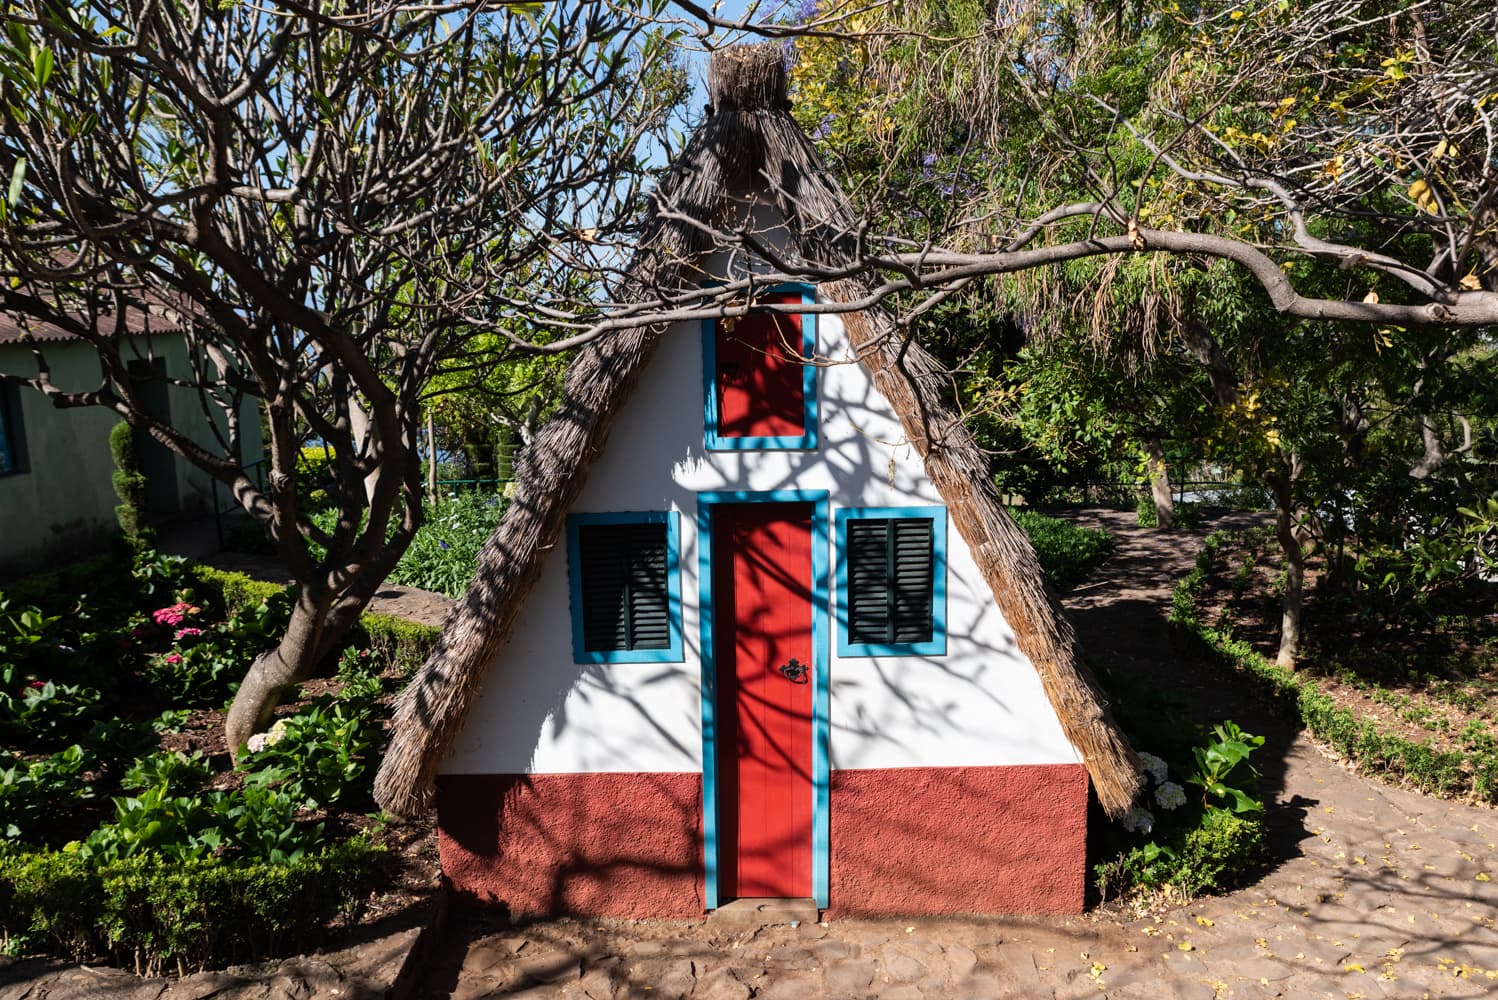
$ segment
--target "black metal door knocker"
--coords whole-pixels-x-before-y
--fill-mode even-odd
[[[793,683],[802,684],[808,683],[808,667],[793,657],[786,663],[778,667],[778,671]]]

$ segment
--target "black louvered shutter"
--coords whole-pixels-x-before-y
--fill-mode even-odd
[[[933,533],[931,519],[910,519],[892,520],[892,550],[890,564],[893,643],[916,643],[931,641],[933,629],[932,612],[933,590]]]
[[[875,519],[861,518],[848,520],[846,538],[848,569],[848,641],[859,644],[901,644],[927,642],[933,637],[933,521],[928,518]]]
[[[584,647],[590,651],[662,649],[670,647],[669,604],[667,573],[667,532],[665,524],[584,525],[579,532]]]
[[[888,575],[888,519],[854,519],[847,522],[846,536],[848,568],[848,638],[851,643],[886,643],[890,641],[890,617]]]

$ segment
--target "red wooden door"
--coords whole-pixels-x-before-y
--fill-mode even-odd
[[[813,733],[811,504],[753,503],[721,505],[714,514],[714,642],[719,680],[720,894],[725,899],[749,897],[808,897],[812,895]]]

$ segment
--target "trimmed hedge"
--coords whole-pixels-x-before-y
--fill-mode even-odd
[[[1041,514],[1028,509],[1010,509],[1010,515],[1027,536],[1034,548],[1047,584],[1057,593],[1066,593],[1092,569],[1112,556],[1116,547],[1111,536],[1105,529],[1085,528],[1063,519]]]
[[[1367,770],[1401,780],[1424,792],[1447,796],[1465,796],[1498,805],[1498,756],[1472,758],[1461,750],[1441,751],[1425,741],[1414,741],[1379,726],[1375,720],[1359,717],[1322,691],[1316,680],[1281,666],[1254,651],[1248,643],[1201,624],[1198,604],[1207,574],[1228,533],[1218,532],[1208,537],[1192,571],[1174,587],[1170,623],[1201,643],[1226,666],[1254,681],[1276,704],[1295,716],[1318,738]]]
[[[292,584],[279,584],[255,579],[243,573],[227,571],[210,566],[194,563],[188,571],[196,584],[216,596],[227,614],[231,615],[242,607],[267,601],[289,589]]]
[[[360,624],[366,634],[369,648],[378,661],[397,663],[403,675],[408,676],[421,666],[434,647],[441,632],[440,628],[422,624],[391,615],[366,612],[360,619]]]
[[[212,858],[169,862],[151,855],[138,855],[96,868],[78,853],[63,851],[0,855],[0,933],[15,943],[70,955],[77,961],[105,954],[143,974],[156,974],[171,966],[178,972],[245,961],[269,955],[290,944],[300,948],[320,936],[322,929],[337,918],[356,919],[381,879],[386,850],[361,836],[288,864],[234,863]]]
[[[408,675],[414,672],[428,656],[441,632],[440,628],[409,621],[393,615],[365,612],[359,621],[367,646],[379,661],[398,664],[403,674]],[[243,606],[257,604],[281,593],[287,586],[257,580],[242,573],[226,571],[209,566],[195,565],[190,569],[195,582],[217,597],[229,615]]]

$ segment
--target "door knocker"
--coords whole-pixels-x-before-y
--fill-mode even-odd
[[[800,684],[808,683],[808,667],[793,657],[786,663],[778,667],[778,671],[793,683]]]

